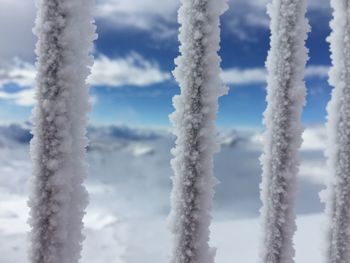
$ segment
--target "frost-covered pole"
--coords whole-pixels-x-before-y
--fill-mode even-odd
[[[305,43],[309,26],[305,17],[306,9],[306,0],[273,0],[268,7],[268,11],[271,18],[271,37],[270,42],[271,48],[269,52],[266,64],[268,71],[267,108],[264,114],[264,122],[267,129],[264,136],[264,153],[261,159],[263,170],[263,178],[261,186],[261,197],[263,204],[261,212],[263,221],[262,226],[263,230],[262,249],[259,262],[270,263],[290,263],[294,261],[293,235],[296,229],[294,207],[296,176],[298,171],[298,162],[297,153],[302,141],[301,137],[303,129],[301,125],[301,114],[305,99],[304,69],[308,58]]]
[[[176,147],[172,150],[175,157],[172,161],[172,165],[175,175],[173,179],[172,204],[172,210],[170,216],[171,225],[174,236],[174,247],[172,263],[210,263],[214,261],[215,251],[208,246],[209,236],[209,227],[211,219],[210,213],[212,204],[213,188],[215,181],[213,174],[213,153],[218,150],[216,138],[215,120],[218,109],[218,98],[225,93],[226,89],[219,78],[220,70],[220,59],[218,55],[220,34],[219,18],[226,8],[226,0],[181,0],[181,5],[178,15],[181,26],[179,35],[181,56],[177,58],[175,62],[177,66],[174,72],[174,76],[180,85],[181,95],[174,97],[175,112],[171,116],[177,138]]]
[[[31,209],[30,214],[31,236],[30,259],[31,263],[75,263],[79,261],[83,238],[82,231],[83,225],[82,220],[87,202],[87,193],[83,185],[83,181],[86,176],[85,149],[87,144],[86,131],[87,113],[89,109],[88,96],[88,89],[85,80],[89,73],[92,60],[89,55],[95,35],[95,28],[92,15],[94,0],[41,0],[37,2],[38,10],[35,32],[38,37],[36,52],[38,57],[37,68],[38,72],[36,94],[37,103],[33,113],[33,133],[34,137],[31,143],[31,153],[33,164],[33,170],[32,191],[29,203]]]
[[[329,227],[327,239],[328,248],[325,262],[330,263],[350,263],[350,1],[346,0],[332,0],[331,3],[333,10],[333,19],[331,23],[332,33],[329,39],[331,44],[332,62],[333,66],[330,72],[330,83],[334,88],[332,94],[332,98],[328,106],[328,133],[329,141],[327,149],[328,163],[331,177],[328,187],[328,197],[326,201],[326,209],[329,219]]]

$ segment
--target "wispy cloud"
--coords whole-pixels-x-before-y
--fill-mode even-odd
[[[136,1],[122,0],[100,0],[97,4],[97,10],[96,14],[98,18],[108,18],[110,21],[119,22],[115,24],[120,26],[125,25],[134,26],[146,29],[153,27],[157,17],[168,21],[172,21],[176,20],[176,13],[180,2],[171,0],[165,0],[161,1],[155,0],[140,0]],[[261,22],[266,26],[266,19],[261,17],[252,16],[253,13],[262,13],[266,18],[266,6],[269,2],[269,0],[256,0],[248,3],[244,0],[228,0],[232,10],[239,10],[237,6],[241,8],[245,7],[252,12],[247,13],[243,12],[237,13],[241,17],[248,15],[248,21],[253,25],[261,24],[257,19],[261,18],[265,21]],[[308,3],[311,9],[322,9],[329,8],[329,4],[326,1],[312,0]]]
[[[328,77],[329,67],[330,66],[326,66],[321,65],[317,66],[310,66],[306,68],[305,76],[308,78],[315,77],[323,78],[327,78]]]
[[[136,1],[122,0],[103,0],[98,2],[97,9],[97,17],[106,17],[112,19],[114,15],[118,14],[124,17],[128,16],[133,18],[137,22],[136,26],[145,27],[150,25],[155,16],[162,17],[165,19],[175,19],[176,16],[170,18],[169,16],[176,14],[177,9],[179,5],[179,2],[171,0],[165,0],[161,1],[153,0],[140,0]]]
[[[17,59],[12,63],[12,65],[2,68],[0,68],[0,87],[9,84],[15,84],[22,87],[30,87],[34,86],[36,72],[35,70],[35,66],[32,64],[21,61]]]
[[[179,5],[179,1],[167,0],[139,0],[135,1],[125,0],[100,0],[97,4],[97,8],[96,15],[97,19],[103,20],[115,28],[135,28],[148,31],[153,35],[164,38],[176,35],[177,31],[176,20],[176,15]],[[238,0],[229,0],[229,4],[230,8],[227,13],[225,18],[222,22],[227,24],[228,27],[235,36],[242,40],[250,40],[255,37],[250,35],[247,28],[268,28],[270,21],[266,13],[266,6],[270,0],[256,0],[252,1]],[[330,8],[328,1],[309,0],[309,6],[310,10],[322,11]]]
[[[222,72],[221,75],[222,80],[227,84],[247,84],[264,83],[266,80],[266,70],[263,68],[252,68],[246,69],[234,68],[230,68],[232,69],[227,69]]]
[[[20,106],[32,106],[34,103],[34,89],[36,72],[34,64],[27,63],[16,59],[11,65],[4,68],[0,68],[0,99],[4,100],[8,100]],[[22,88],[22,89],[15,91],[4,90],[4,86],[12,84],[17,86]]]
[[[13,102],[19,106],[31,106],[35,104],[34,95],[35,94],[34,89],[25,89],[15,93],[9,93],[2,91],[0,91],[0,99],[12,101]]]
[[[126,57],[113,59],[102,55],[97,58],[92,69],[92,73],[87,80],[90,85],[95,86],[106,86],[119,88],[125,86],[145,87],[166,81],[171,79],[171,74],[161,70],[156,62],[152,62],[147,60],[137,53],[131,53]],[[17,59],[11,65],[4,68],[0,68],[0,99],[12,101],[16,104],[22,106],[30,106],[34,104],[34,91],[36,70],[34,65]],[[4,88],[9,85],[12,84],[23,89],[11,91]]]
[[[96,60],[92,68],[92,73],[87,80],[90,85],[97,86],[102,86],[119,87],[128,85],[142,87],[162,82],[170,79],[171,77],[170,73],[162,71],[156,62],[149,61],[137,53],[131,53],[126,57],[121,57],[113,59],[101,54]],[[33,87],[35,83],[36,70],[35,65],[17,60],[11,66],[4,68],[0,68],[0,88],[8,84],[14,84],[21,87]]]
[[[256,35],[255,29],[263,30],[268,31],[269,29],[270,19],[267,13],[267,4],[271,2],[270,0],[256,0],[252,1],[238,0],[230,0],[229,2],[230,8],[225,16],[225,20],[223,21],[226,25],[231,34],[232,34],[241,41],[250,42],[258,42],[260,39]],[[320,14],[330,13],[330,8],[329,1],[310,0],[308,3],[308,11],[315,11]],[[324,20],[324,17],[321,18]]]
[[[152,62],[147,60],[137,53],[130,53],[127,57],[114,59],[101,55],[96,59],[92,69],[92,73],[88,79],[88,83],[94,86],[101,86],[120,87],[128,85],[142,87],[166,81],[171,78],[170,73],[162,71],[156,62]],[[9,84],[15,84],[21,87],[33,87],[35,82],[35,76],[36,74],[34,65],[25,62],[17,61],[13,66],[6,69],[0,69],[0,87]],[[250,84],[265,83],[267,73],[265,68],[249,68],[245,69],[237,68],[224,69],[221,75],[223,81],[228,84]],[[305,78],[326,78],[330,67],[322,65],[313,65],[307,67],[305,73]]]
[[[174,37],[177,33],[176,13],[179,5],[179,1],[167,0],[139,0],[135,1],[125,0],[97,0],[96,13],[96,19],[106,21],[100,26],[105,27],[110,25],[114,28],[137,28],[147,31],[153,36],[164,38]],[[34,0],[0,0],[1,7],[0,12],[0,35],[5,36],[0,42],[0,65],[9,63],[16,56],[24,60],[31,60],[34,56],[34,47],[36,39],[31,30],[34,24],[36,10]],[[246,27],[267,27],[269,22],[266,12],[266,5],[269,0],[257,0],[253,1],[237,0],[229,0],[230,8],[226,16],[227,21],[222,22],[227,23],[233,34],[245,40],[252,36],[247,33]],[[329,1],[310,0],[309,5],[310,10],[329,10]]]
[[[162,71],[157,63],[146,59],[137,53],[130,53],[127,57],[110,58],[102,54],[96,58],[91,74],[88,79],[88,83],[93,86],[107,86],[113,88],[120,88],[126,86],[132,86],[140,88],[144,87],[148,87],[155,84],[170,80],[172,75],[168,72]],[[6,68],[0,68],[0,99],[12,101],[18,105],[23,106],[29,106],[34,104],[34,91],[36,70],[34,65],[16,59],[12,64],[13,65]],[[224,82],[230,85],[241,85],[266,84],[266,77],[267,73],[265,68],[249,68],[245,69],[237,68],[230,68],[224,70],[221,75]],[[306,78],[327,78],[329,67],[322,65],[313,65],[306,68],[305,74]],[[9,84],[13,84],[24,89],[10,92],[3,88]]]
[[[125,0],[104,0],[99,2],[98,2],[96,14],[97,19],[107,22],[105,26],[111,25],[115,28],[134,28],[149,31],[152,37],[159,39],[163,39],[176,36],[177,32],[177,27],[175,26],[176,20],[176,15],[179,4],[179,1],[167,0],[158,1],[156,0],[139,0],[135,1]]]
[[[245,69],[235,68],[231,68],[223,71],[221,75],[222,80],[227,84],[238,85],[246,85],[253,84],[266,83],[266,79],[267,73],[265,68],[249,68]],[[328,76],[329,66],[318,65],[314,66],[315,65],[306,67],[305,76],[307,78],[325,78]]]
[[[91,85],[100,86],[120,87],[122,86],[129,85],[141,87],[163,82],[170,79],[171,77],[170,73],[161,71],[157,63],[148,61],[137,53],[131,53],[130,55],[124,58],[120,58],[112,59],[105,56],[101,56],[97,58],[92,69],[92,73],[88,80]]]

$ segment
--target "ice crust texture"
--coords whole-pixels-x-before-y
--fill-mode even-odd
[[[330,24],[332,32],[329,38],[331,49],[332,66],[330,72],[330,84],[334,87],[331,100],[328,106],[328,119],[327,128],[329,140],[326,154],[328,158],[328,164],[330,175],[327,191],[326,204],[326,211],[329,221],[327,235],[326,263],[346,263],[350,262],[350,31],[349,27],[350,19],[350,3],[346,0],[332,0],[331,5],[333,9],[333,19]]]
[[[36,49],[37,58],[37,77],[36,98],[37,102],[33,114],[33,138],[31,142],[31,153],[33,165],[32,191],[29,202],[31,231],[30,262],[35,263],[75,263],[79,261],[83,238],[82,230],[83,226],[82,220],[88,200],[87,192],[83,184],[87,171],[85,160],[87,142],[86,133],[87,113],[89,109],[88,88],[85,81],[90,72],[92,61],[90,54],[92,43],[96,36],[92,13],[94,5],[94,0],[41,0],[37,2],[38,13],[34,31],[38,38]]]
[[[261,189],[261,197],[263,204],[261,211],[262,221],[262,232],[260,262],[269,263],[290,263],[294,262],[293,236],[296,229],[294,208],[296,185],[296,176],[298,172],[298,150],[302,141],[302,134],[301,115],[306,93],[304,78],[304,70],[308,57],[305,43],[309,29],[309,24],[305,17],[306,7],[306,0],[272,0],[268,7],[268,12],[271,18],[271,28],[270,49],[266,64],[268,72],[267,83],[267,108],[264,114],[264,122],[266,129],[264,136],[264,153],[261,158],[263,170]]]
[[[181,24],[179,37],[181,55],[175,60],[176,68],[173,73],[181,88],[181,94],[173,98],[175,111],[171,116],[171,120],[174,126],[174,132],[177,137],[176,145],[172,152],[175,157],[171,162],[175,175],[173,179],[173,189],[171,197],[172,209],[169,217],[171,229],[174,235],[174,249],[172,259],[172,263],[214,263],[215,249],[209,247],[209,227],[211,219],[210,211],[214,192],[213,188],[216,183],[213,173],[213,155],[218,149],[217,135],[214,123],[218,109],[218,98],[228,91],[219,77],[220,71],[220,58],[217,53],[219,49],[220,31],[219,17],[227,8],[226,0],[182,0],[178,15],[179,23]]]

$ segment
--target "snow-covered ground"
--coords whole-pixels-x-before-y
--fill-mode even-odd
[[[170,235],[166,225],[166,217],[169,211],[169,195],[171,187],[170,177],[172,173],[169,162],[171,156],[169,152],[174,143],[174,137],[165,131],[134,129],[123,127],[89,128],[89,136],[91,140],[88,157],[90,172],[87,185],[90,195],[90,202],[85,219],[86,233],[82,263],[140,263],[160,263],[169,262],[170,246]],[[216,155],[215,174],[221,182],[216,188],[211,242],[217,249],[216,263],[237,262],[257,262],[260,236],[258,212],[261,205],[259,199],[259,187],[261,170],[258,159],[262,147],[260,134],[246,131],[224,131],[221,135],[222,151]],[[28,143],[30,136],[26,130],[18,126],[0,127],[0,263],[8,263],[12,262],[27,263],[26,254],[27,243],[26,234],[28,227],[26,223],[28,211],[26,204],[31,167],[28,150]],[[303,159],[299,179],[299,189],[297,206],[298,218],[298,231],[295,239],[297,252],[296,263],[321,262],[321,242],[323,238],[323,206],[319,203],[318,192],[323,188],[323,182],[327,174],[323,154],[325,138],[325,130],[321,127],[315,127],[305,130],[302,151]]]

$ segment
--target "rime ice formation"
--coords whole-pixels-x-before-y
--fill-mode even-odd
[[[89,109],[88,96],[88,89],[85,80],[89,73],[92,63],[92,59],[89,55],[95,35],[92,12],[94,4],[94,0],[42,0],[37,2],[38,10],[35,32],[39,39],[36,48],[36,53],[38,57],[37,68],[37,82],[36,97],[37,103],[33,113],[33,120],[34,124],[33,133],[34,137],[31,143],[31,153],[33,164],[32,192],[29,203],[31,209],[29,222],[32,229],[30,235],[31,240],[30,259],[32,263],[74,263],[79,261],[83,237],[82,232],[83,225],[82,220],[88,197],[83,182],[86,175],[85,150],[87,144],[86,131],[87,113]]]
[[[169,217],[174,239],[173,263],[214,263],[215,250],[209,247],[209,227],[211,218],[210,214],[212,202],[215,179],[213,175],[213,153],[218,150],[215,126],[215,120],[218,109],[218,98],[226,92],[226,88],[219,77],[220,71],[220,58],[217,53],[219,49],[220,30],[219,16],[227,9],[226,0],[182,0],[178,16],[181,26],[179,35],[181,56],[174,60],[177,66],[173,74],[181,87],[181,95],[174,97],[175,112],[171,116],[171,120],[175,128],[175,135],[177,136],[176,145],[172,152],[175,157],[172,161],[172,166],[175,173],[173,180],[173,189],[171,198],[172,210]]]
[[[328,196],[326,203],[326,210],[329,220],[329,228],[327,238],[328,247],[326,258],[326,263],[345,263],[350,262],[350,29],[349,25],[350,21],[350,3],[346,0],[332,0],[331,3],[333,10],[333,19],[331,23],[332,32],[329,39],[331,45],[332,61],[333,66],[330,71],[330,84],[334,87],[331,100],[328,106],[328,122],[327,126],[329,139],[327,150],[328,163],[331,177],[327,188]]]
[[[261,159],[263,170],[263,178],[261,186],[261,197],[263,204],[261,211],[263,235],[262,246],[260,261],[266,263],[290,263],[294,262],[293,236],[296,229],[294,207],[296,176],[298,169],[298,160],[297,153],[302,141],[301,135],[303,130],[300,119],[302,110],[305,100],[304,68],[308,58],[305,42],[309,28],[308,22],[305,17],[306,9],[306,0],[273,0],[268,7],[268,11],[271,18],[271,37],[270,42],[271,48],[269,52],[266,64],[268,71],[267,108],[264,114],[264,123],[266,127],[264,138],[264,153]]]

